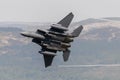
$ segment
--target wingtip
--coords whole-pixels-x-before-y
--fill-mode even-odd
[[[74,16],[73,12],[68,13],[73,16]]]
[[[52,65],[45,65],[45,68],[47,68]]]
[[[80,26],[83,30],[83,25],[81,25]]]

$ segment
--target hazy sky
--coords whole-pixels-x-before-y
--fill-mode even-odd
[[[120,0],[0,0],[0,21],[17,21],[34,22],[56,22],[58,21],[69,13],[69,12],[73,12],[75,15],[74,21],[78,21],[89,18],[93,18],[110,17],[120,17]]]

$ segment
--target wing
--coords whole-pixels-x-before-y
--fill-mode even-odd
[[[43,54],[44,59],[45,67],[51,66],[54,56],[50,55],[47,55]]]
[[[67,28],[70,24],[74,16],[72,12],[70,13],[59,22],[57,23],[60,24],[65,27]]]
[[[51,66],[52,62],[53,62],[53,58],[56,56],[56,52],[58,51],[50,49],[49,49],[45,47],[42,46],[42,48],[40,52],[43,56],[45,65],[45,67]]]
[[[53,59],[56,55],[57,49],[56,51],[53,47],[47,48],[47,46],[40,43],[42,42],[38,40],[40,39],[34,39],[31,41],[41,46],[42,47],[41,51],[38,52],[43,55],[45,66],[46,67],[51,66]]]
[[[70,13],[65,17],[61,20],[61,21],[56,24],[51,25],[51,29],[50,27],[49,31],[62,33],[65,33],[63,32],[68,30],[68,26],[69,26],[74,16],[72,13]]]

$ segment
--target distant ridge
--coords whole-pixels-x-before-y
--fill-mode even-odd
[[[103,19],[113,20],[120,21],[120,17],[108,17],[106,18]]]

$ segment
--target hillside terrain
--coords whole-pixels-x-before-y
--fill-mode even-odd
[[[63,62],[62,56],[62,52],[58,52],[57,55],[54,60],[52,66],[48,67],[49,68],[44,68],[44,63],[42,55],[37,52],[42,48],[40,46],[34,43],[32,43],[30,38],[26,38],[20,35],[20,32],[27,31],[34,31],[38,28],[42,29],[46,29],[49,28],[51,23],[19,23],[1,22],[0,25],[0,80],[51,80],[114,80],[119,80],[120,78],[119,73],[120,75],[120,66],[108,67],[60,67],[60,65],[83,65],[110,64],[120,64],[120,20],[115,18],[111,18],[95,19],[90,18],[90,19],[85,20],[71,24],[70,28],[70,32],[71,31],[80,25],[83,25],[84,28],[80,36],[74,40],[73,44],[72,42],[71,53],[70,58],[68,62]]]

